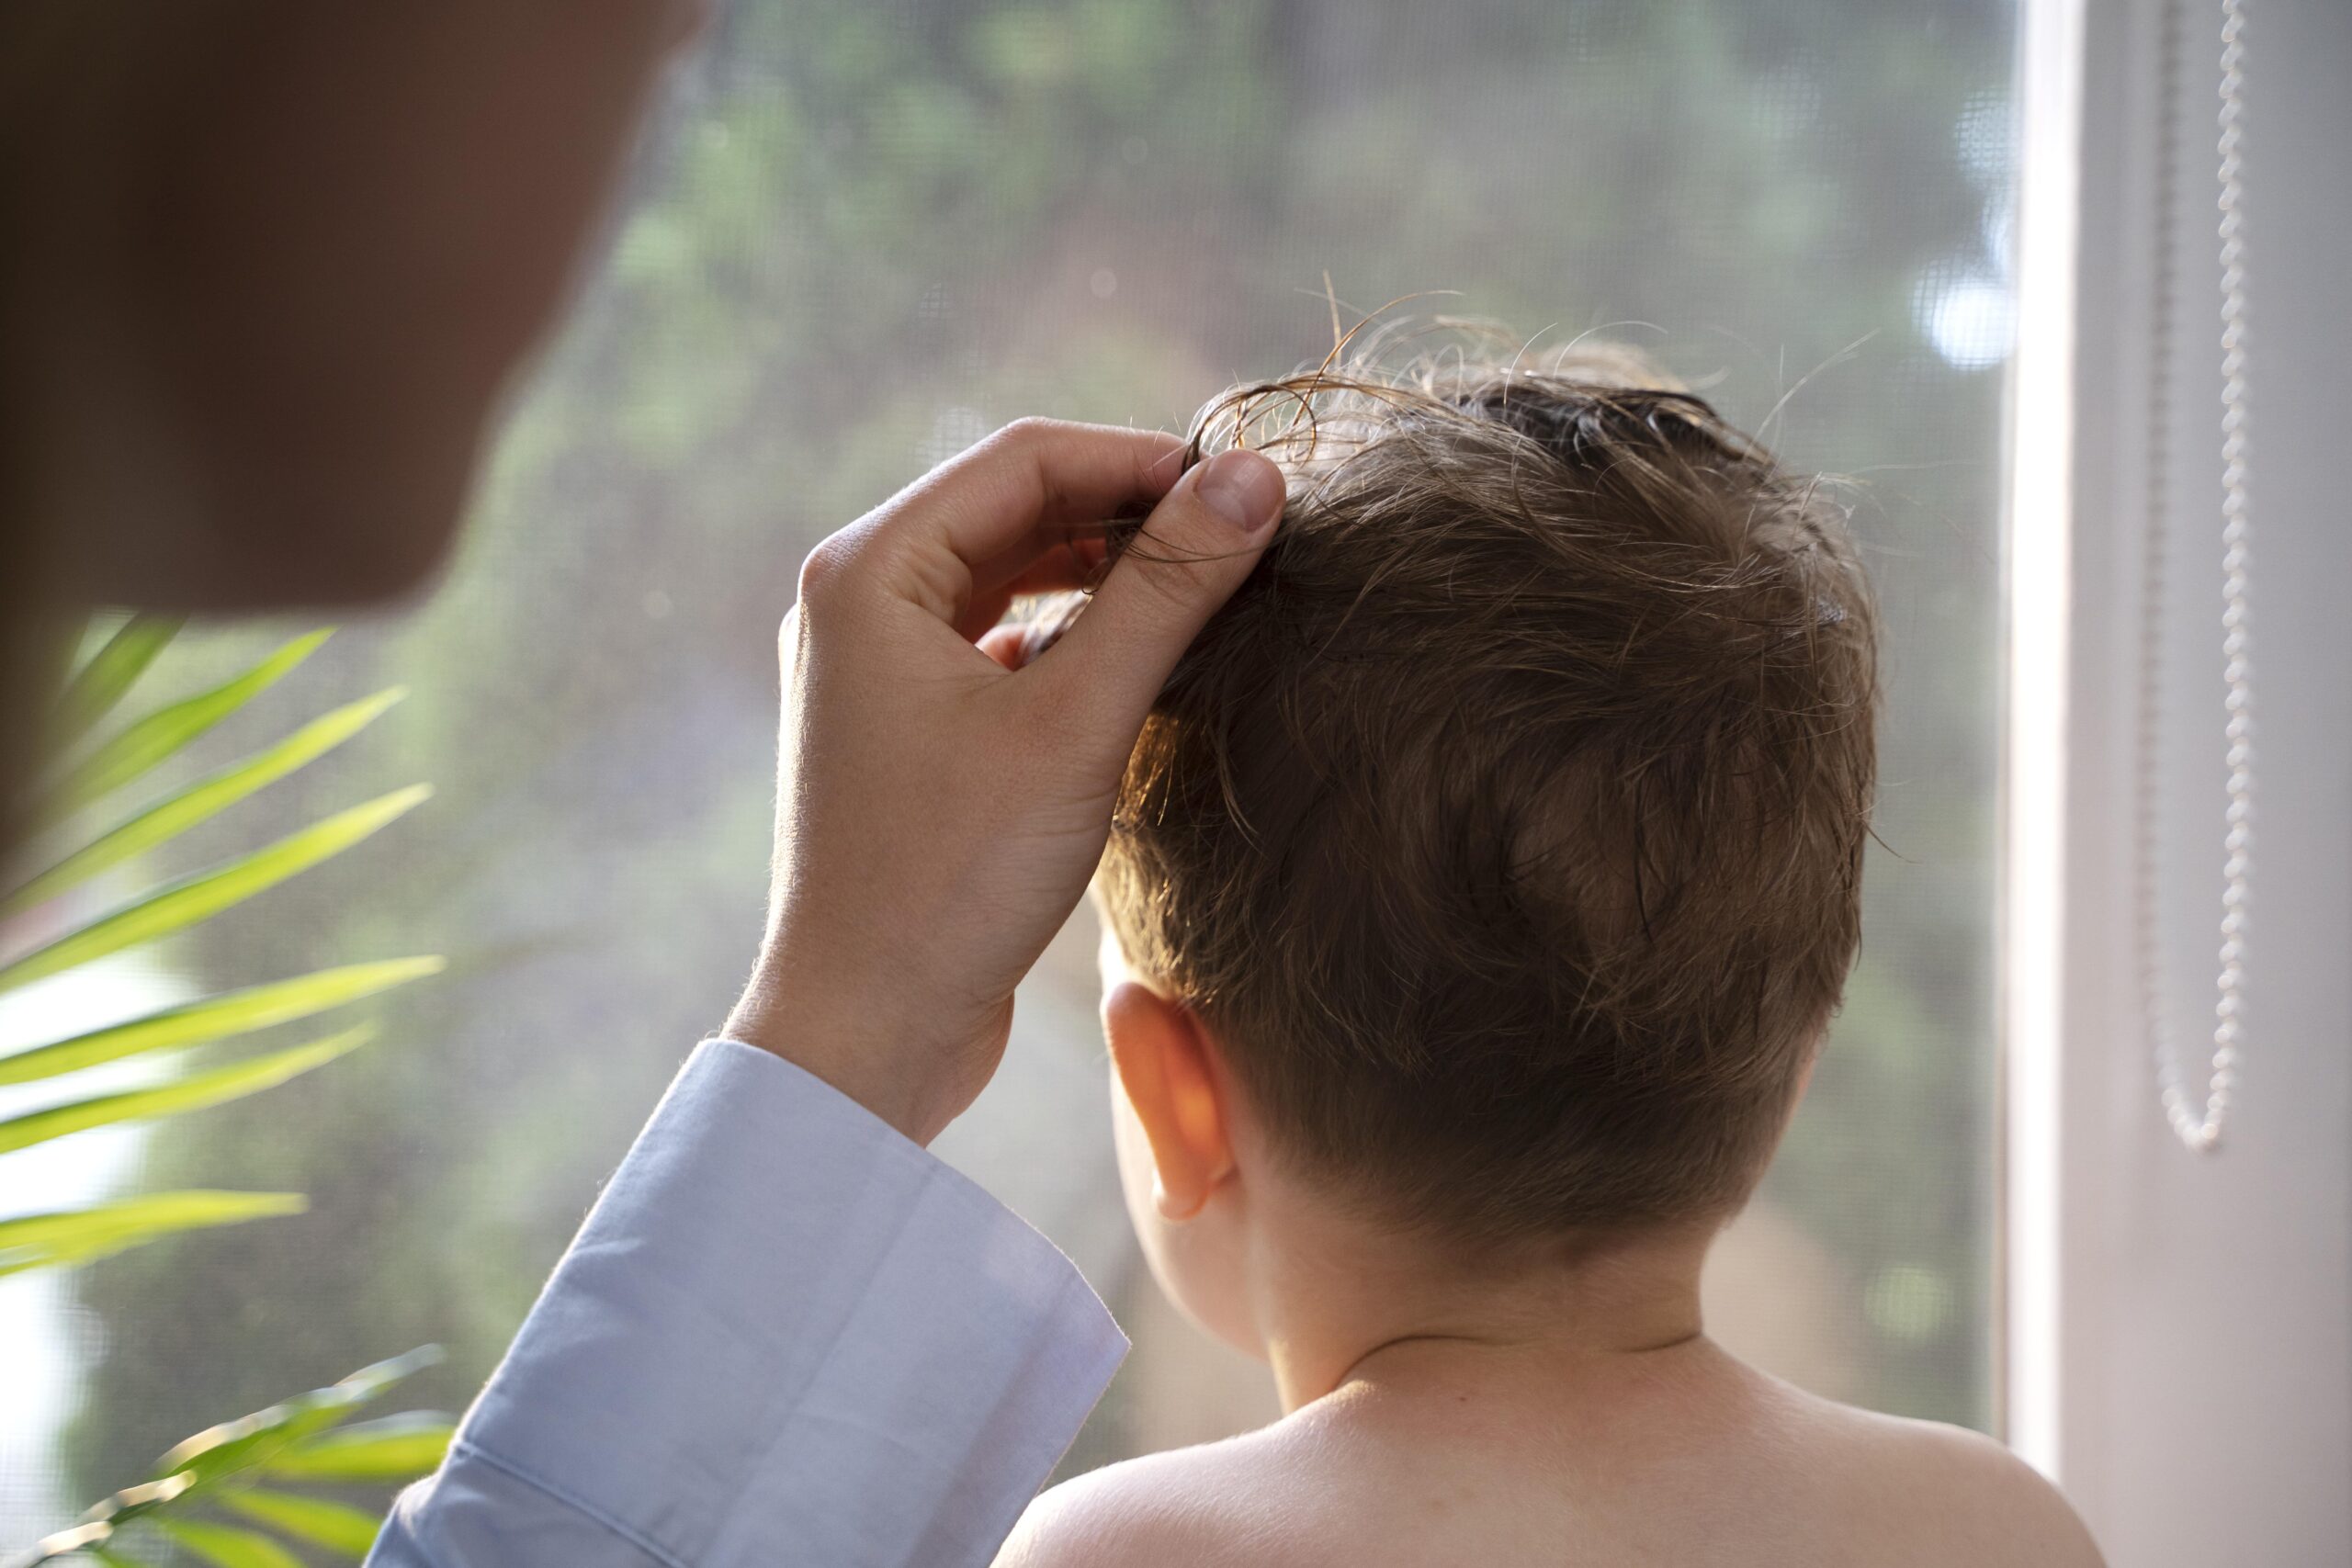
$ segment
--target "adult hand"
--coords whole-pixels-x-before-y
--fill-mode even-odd
[[[1259,558],[1285,500],[1282,471],[1258,453],[1229,450],[1180,476],[1182,444],[1171,435],[1023,420],[949,463],[819,547],[801,570],[799,601],[781,628],[784,703],[772,908],[760,962],[726,1032],[811,1070],[919,1143],[927,1143],[974,1099],[996,1068],[1009,1033],[1014,988],[1080,899],[1105,845],[1114,793],[1150,705],[1181,653]],[[1126,552],[1105,576],[1086,613],[1046,652],[1023,665],[1018,630],[997,626],[1015,595],[1083,586],[1102,566],[1099,522],[1150,502],[1147,550]]]

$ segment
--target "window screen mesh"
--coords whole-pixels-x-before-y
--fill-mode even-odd
[[[1644,346],[1798,463],[1855,477],[1858,529],[1885,605],[1889,705],[1864,956],[1807,1103],[1762,1194],[1723,1247],[1709,1285],[1712,1326],[1767,1367],[1834,1395],[1981,1426],[1990,1420],[1990,953],[2000,369],[2007,354],[2011,14],[2006,4],[1320,0],[1208,6],[1161,0],[737,0],[680,73],[581,306],[503,432],[452,575],[427,604],[347,628],[202,763],[380,683],[413,688],[392,718],[187,851],[212,856],[413,777],[439,795],[397,829],[121,978],[151,991],[240,983],[362,956],[442,950],[453,970],[385,1007],[386,1039],[322,1073],[96,1155],[63,1180],[300,1187],[310,1213],[146,1248],[64,1280],[7,1286],[13,1378],[43,1391],[5,1438],[12,1537],[135,1476],[177,1436],[422,1341],[449,1347],[423,1397],[462,1405],[685,1048],[719,1023],[748,964],[762,912],[772,783],[774,633],[807,547],[931,464],[1021,413],[1172,425],[1224,383],[1321,356],[1339,310],[1483,316],[1548,343],[1592,331]],[[1075,1467],[1236,1429],[1271,1409],[1262,1372],[1211,1348],[1159,1302],[1127,1238],[1111,1167],[1085,912],[1025,987],[1004,1076],[940,1145],[1078,1257],[1136,1338],[1136,1353],[1069,1461]],[[210,632],[153,678],[191,682],[258,647],[259,631]],[[33,1207],[32,1176],[0,1168],[11,1207]]]

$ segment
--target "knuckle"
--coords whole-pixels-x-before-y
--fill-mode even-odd
[[[799,570],[797,584],[798,602],[805,604],[820,603],[834,597],[854,570],[856,539],[847,531],[833,535],[820,543],[805,558]]]
[[[999,429],[982,444],[982,448],[1002,453],[1012,453],[1034,457],[1066,438],[1075,427],[1067,422],[1042,416],[1028,415],[1018,418]]]
[[[1027,415],[1016,419],[1003,427],[997,434],[1003,444],[1012,446],[1035,446],[1051,437],[1060,427],[1060,423],[1042,416]]]
[[[1140,591],[1160,605],[1187,606],[1198,600],[1209,581],[1211,563],[1172,541],[1145,542],[1141,552],[1131,549],[1120,564],[1130,570]]]
[[[1137,596],[1152,611],[1168,611],[1182,608],[1193,597],[1193,583],[1189,569],[1174,564],[1159,562],[1146,563],[1138,562],[1133,574]]]

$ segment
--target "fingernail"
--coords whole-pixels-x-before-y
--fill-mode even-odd
[[[1244,534],[1256,534],[1279,515],[1286,497],[1286,485],[1281,468],[1260,453],[1233,448],[1217,455],[1202,466],[1194,481],[1195,494],[1208,510]]]

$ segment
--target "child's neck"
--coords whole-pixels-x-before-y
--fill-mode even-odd
[[[1283,1407],[1294,1411],[1349,1384],[1372,1381],[1401,1388],[1452,1392],[1494,1381],[1506,1387],[1537,1377],[1556,1390],[1558,1379],[1611,1371],[1701,1338],[1700,1275],[1715,1228],[1709,1225],[1529,1249],[1509,1262],[1470,1266],[1428,1244],[1400,1239],[1322,1211],[1260,1226],[1251,1250],[1253,1302]]]

